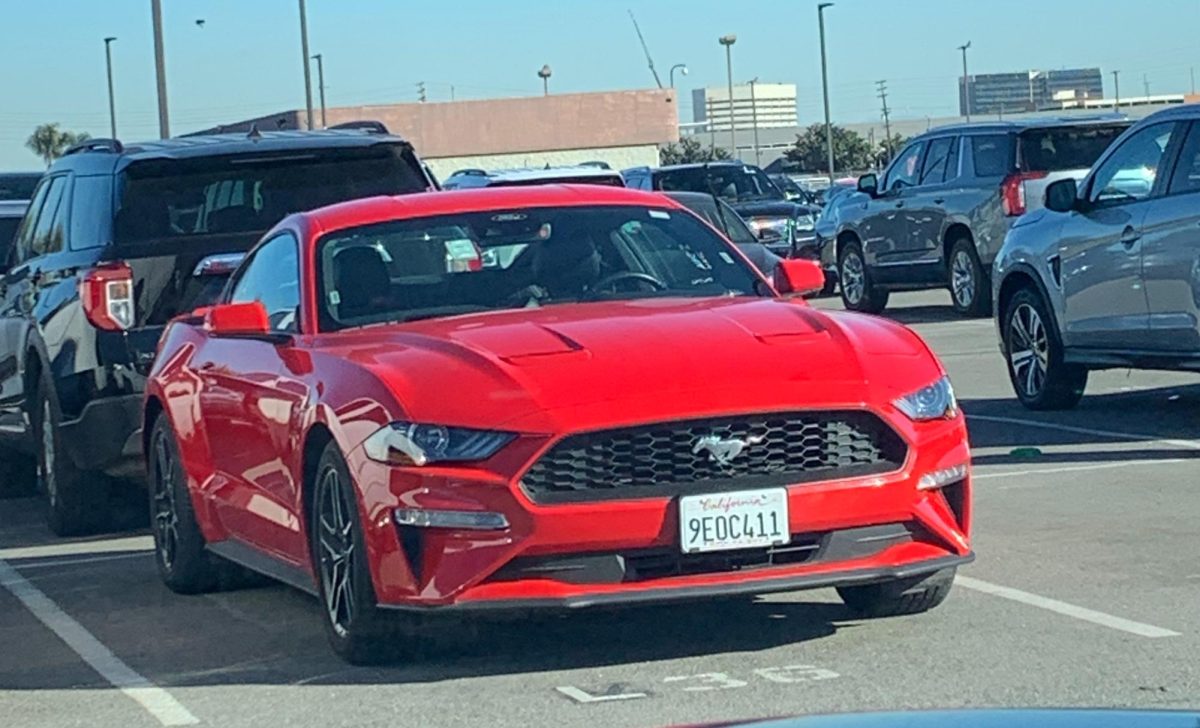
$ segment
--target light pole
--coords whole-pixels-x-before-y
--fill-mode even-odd
[[[971,114],[971,92],[967,61],[967,51],[971,46],[971,42],[969,41],[963,45],[958,47],[962,54],[963,76],[963,90],[964,114],[966,122],[970,122]]]
[[[300,26],[306,102],[306,112],[307,128],[311,130],[314,126],[314,111],[311,84],[311,73],[309,63],[309,49],[307,28],[306,5],[305,0],[299,0],[299,6]]]
[[[542,79],[543,83],[544,96],[548,96],[548,81],[552,74],[552,70],[548,64],[544,64],[542,68],[538,71],[537,75]]]
[[[161,0],[151,0],[152,18],[154,45],[160,138],[165,139],[170,137],[163,39]]]
[[[1120,104],[1119,85],[1119,70],[1114,70],[1112,73],[1114,81],[1114,112],[1118,109]]]
[[[825,35],[824,14],[825,9],[833,6],[833,3],[825,2],[818,5],[822,79],[827,149],[827,158],[829,179],[832,186],[835,178],[834,163],[833,138],[830,113]]]
[[[118,39],[115,37],[104,37],[106,59],[108,94],[110,117],[110,130],[112,139],[117,139],[114,92],[111,51],[111,43]]]
[[[728,34],[719,38],[719,43],[725,47],[727,59],[728,101],[729,109],[730,135],[731,146],[730,151],[732,158],[737,159],[736,144],[736,138],[734,108],[734,100],[732,74],[731,47],[736,41],[736,35],[732,34]]]
[[[686,64],[679,63],[672,66],[669,71],[670,87],[674,89],[674,74],[677,69],[680,69],[683,76],[687,76],[689,72]]]
[[[318,84],[321,118],[321,124],[322,128],[327,128],[326,112],[325,91],[323,69],[323,55],[319,53],[311,57],[317,62],[318,78]]]
[[[761,168],[761,163],[758,128],[757,123],[756,88],[759,79],[756,77],[749,81],[752,112],[753,142],[754,147],[755,165]]]

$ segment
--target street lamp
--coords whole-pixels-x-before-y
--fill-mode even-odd
[[[544,64],[542,68],[537,73],[538,77],[540,77],[543,82],[544,96],[548,96],[548,81],[552,74],[552,70],[548,64]]]
[[[325,91],[323,69],[323,55],[319,53],[311,57],[317,62],[318,76],[318,85],[321,116],[321,124],[322,128],[327,128],[326,112]]]
[[[826,2],[818,4],[818,10],[820,42],[823,94],[827,149],[827,158],[830,184],[834,184],[834,163],[833,140],[830,112],[828,84],[824,18],[824,10],[834,4]]]
[[[761,167],[761,163],[757,117],[756,94],[756,85],[759,79],[756,77],[749,81],[752,115],[753,140],[755,160],[755,165]]]
[[[971,104],[970,84],[968,72],[967,59],[967,51],[971,46],[971,42],[969,41],[963,45],[958,47],[962,54],[963,74],[963,90],[964,114],[966,122],[970,122]]]
[[[170,138],[166,79],[162,23],[161,0],[151,0],[152,22],[154,45],[156,76],[156,84],[160,133],[160,138],[165,139]]]
[[[670,87],[674,89],[674,73],[678,68],[683,76],[687,76],[689,72],[687,66],[681,63],[672,66],[669,70]]]
[[[306,5],[305,0],[299,0],[299,10],[301,39],[306,101],[306,112],[307,128],[311,130],[314,126],[314,113],[311,84],[311,74],[309,60],[309,48],[307,28]]]
[[[736,144],[736,139],[734,111],[734,100],[732,76],[731,47],[736,41],[736,34],[727,34],[719,38],[719,43],[726,48],[727,62],[728,98],[731,148],[730,146],[731,157],[737,159]]]
[[[115,110],[113,76],[111,52],[111,43],[118,39],[115,37],[104,37],[106,59],[108,94],[110,117],[110,130],[112,140],[117,138]]]

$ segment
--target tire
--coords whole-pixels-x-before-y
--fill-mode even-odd
[[[1083,366],[1065,363],[1064,350],[1057,327],[1042,296],[1035,290],[1025,288],[1015,293],[1006,305],[1001,324],[1005,357],[1011,384],[1017,397],[1026,408],[1033,410],[1060,410],[1074,408],[1082,398],[1088,378],[1088,370]]]
[[[47,524],[53,533],[61,537],[84,535],[100,530],[108,520],[109,480],[99,473],[94,476],[78,470],[65,451],[60,427],[61,414],[51,379],[44,375],[34,397],[31,421],[37,446],[36,459],[37,486],[45,501],[45,515]]]
[[[827,270],[825,272],[825,281],[823,287],[818,296],[823,298],[833,296],[837,292],[838,278],[837,274],[831,271]]]
[[[949,596],[957,570],[952,567],[928,575],[859,586],[837,588],[837,592],[848,608],[864,617],[888,617],[921,613],[937,607]]]
[[[159,416],[151,429],[147,458],[150,519],[154,540],[156,565],[162,582],[174,592],[182,594],[200,594],[218,589],[227,566],[205,549],[205,541],[197,521],[174,433],[166,416]]]
[[[954,309],[959,315],[978,317],[985,317],[991,315],[991,291],[990,278],[980,260],[974,244],[969,238],[962,237],[952,244],[947,262],[948,285]]]
[[[870,271],[866,265],[861,246],[857,240],[849,241],[840,248],[838,259],[838,280],[843,304],[847,309],[860,312],[876,314],[881,313],[886,307],[889,297],[889,292],[872,284]]]
[[[326,634],[333,651],[348,663],[355,665],[372,665],[390,662],[398,658],[401,639],[396,638],[401,615],[392,615],[379,610],[367,560],[365,542],[355,487],[336,443],[331,441],[323,451],[316,471],[310,522],[310,544]]]

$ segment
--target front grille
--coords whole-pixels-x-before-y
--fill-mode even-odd
[[[875,415],[863,411],[837,412],[770,413],[666,423],[576,435],[565,438],[533,464],[521,480],[521,486],[533,502],[544,504],[672,496],[772,486],[882,473],[898,469],[906,457],[906,446],[901,438]],[[745,446],[726,462],[719,462],[709,449],[697,448],[703,438],[716,438],[718,450],[737,440]]]

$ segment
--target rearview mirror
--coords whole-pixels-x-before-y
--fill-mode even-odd
[[[250,302],[218,304],[208,308],[204,315],[204,327],[212,335],[216,337],[261,339],[277,343],[289,341],[291,337],[285,333],[273,331],[270,326],[268,315],[264,306],[259,300]]]
[[[1078,192],[1076,180],[1072,178],[1066,178],[1052,183],[1046,187],[1044,195],[1044,204],[1047,209],[1057,212],[1068,212],[1075,209]]]
[[[877,196],[878,192],[878,178],[876,174],[872,173],[862,175],[858,180],[857,185],[858,191],[869,195],[873,197]]]
[[[825,273],[818,261],[803,259],[784,259],[777,264],[773,276],[775,289],[782,295],[806,295],[820,292],[825,286]]]

